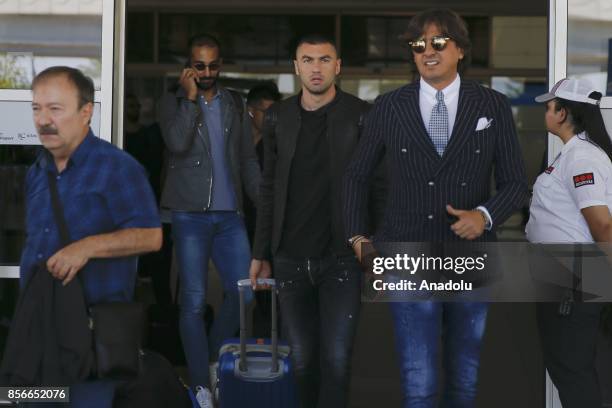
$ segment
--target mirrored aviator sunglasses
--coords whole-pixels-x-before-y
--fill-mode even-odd
[[[435,36],[431,38],[430,43],[432,47],[435,51],[441,51],[445,49],[447,45],[451,38],[447,36]],[[410,41],[409,44],[413,52],[419,54],[425,52],[426,48],[426,39],[422,38],[421,39]]]

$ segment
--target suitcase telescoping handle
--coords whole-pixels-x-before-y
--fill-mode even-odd
[[[276,281],[273,279],[264,279],[260,278],[256,280],[258,285],[268,285],[271,293],[271,313],[272,319],[271,326],[272,372],[278,372],[279,368],[278,359],[278,344],[277,321],[276,292]],[[240,309],[240,347],[239,370],[243,372],[247,370],[246,355],[246,306],[244,298],[244,290],[252,289],[251,279],[244,279],[238,281]]]

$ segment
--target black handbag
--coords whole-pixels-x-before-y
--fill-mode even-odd
[[[141,354],[145,317],[145,310],[143,304],[136,302],[110,302],[92,305],[88,308],[89,320],[89,327],[92,331],[93,345],[95,360],[93,375],[100,379],[130,379],[139,375],[141,364]],[[63,248],[71,243],[67,226],[59,196],[55,177],[50,173],[48,173],[49,186],[53,211],[60,235]],[[82,280],[81,276],[77,273],[77,278]]]
[[[93,331],[93,342],[95,358],[95,374],[97,378],[128,379],[137,377],[140,371],[142,342],[143,324],[145,313],[144,305],[137,302],[111,302],[94,305],[89,308],[91,327]]]

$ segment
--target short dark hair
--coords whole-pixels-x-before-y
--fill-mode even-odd
[[[323,34],[317,33],[310,33],[300,36],[296,43],[294,50],[294,54],[293,58],[296,59],[297,57],[297,49],[303,44],[310,44],[314,45],[323,44],[331,44],[337,53],[338,52],[335,40],[330,37]]]
[[[88,103],[93,103],[95,90],[93,80],[89,77],[85,75],[79,70],[75,68],[64,66],[54,66],[46,69],[41,72],[33,79],[31,89],[33,90],[38,84],[47,80],[47,79],[64,76],[74,85],[77,90],[79,101],[78,109],[79,109]]]
[[[256,85],[252,88],[251,88],[247,96],[247,106],[253,106],[257,104],[263,100],[271,100],[275,102],[279,101],[281,98],[277,85],[273,81],[269,81]]]
[[[201,33],[203,34],[198,34],[190,38],[188,44],[188,51],[191,56],[191,50],[195,47],[202,47],[217,48],[219,52],[219,55],[221,55],[221,46],[219,40],[214,36],[210,34],[206,33]]]
[[[441,32],[452,39],[463,52],[464,56],[458,63],[458,69],[459,74],[463,75],[469,66],[471,61],[471,47],[472,47],[466,22],[455,12],[449,9],[431,9],[422,12],[416,15],[409,21],[407,31],[405,37],[408,41],[419,39],[428,25],[432,24],[438,27]],[[414,60],[414,56],[411,51],[408,58],[414,72],[418,73]]]

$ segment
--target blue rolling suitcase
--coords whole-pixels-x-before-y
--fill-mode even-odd
[[[246,313],[244,301],[244,290],[251,290],[251,281],[247,279],[238,282],[240,297],[240,338],[226,340],[220,348],[216,393],[218,397],[219,408],[291,408],[298,407],[297,395],[291,372],[291,367],[289,357],[289,347],[285,344],[278,345],[275,281],[272,279],[261,279],[257,281],[261,284],[267,284],[271,286],[272,306],[272,322],[271,339],[267,341],[260,341],[246,338]]]

